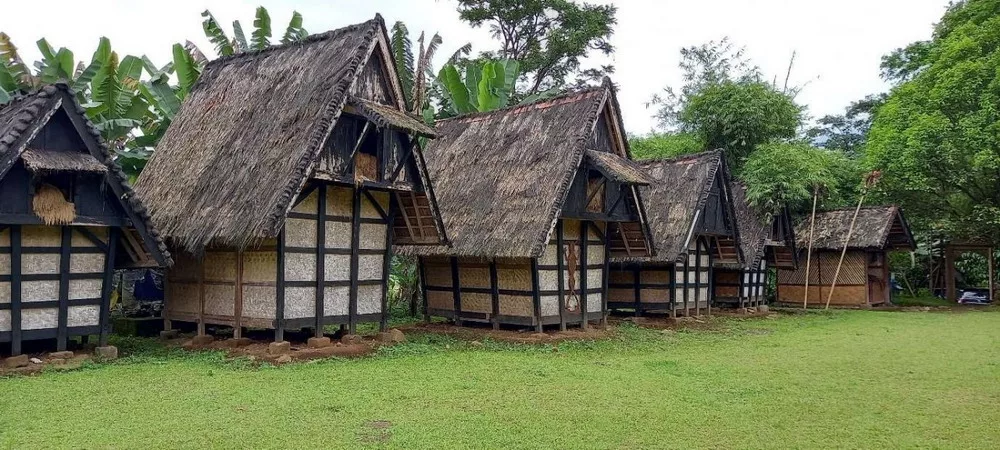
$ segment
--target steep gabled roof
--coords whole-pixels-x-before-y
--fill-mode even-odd
[[[382,18],[377,15],[373,20],[308,37],[303,41],[217,59],[208,64],[160,143],[137,184],[137,190],[150,204],[154,218],[174,244],[196,251],[211,243],[243,247],[263,238],[276,236],[284,223],[286,214],[314,169],[324,144],[349,100],[351,87],[377,48],[383,48],[388,38]],[[385,108],[376,110],[365,104],[362,111],[376,117],[379,123],[411,129],[427,136],[432,132],[403,113],[390,116]],[[403,108],[397,85],[390,82],[398,108]],[[415,151],[418,166],[422,165],[419,147]],[[394,71],[385,75],[393,81]]]
[[[721,150],[714,150],[670,159],[648,160],[638,162],[654,181],[650,186],[640,188],[645,204],[654,245],[657,251],[656,256],[647,258],[613,258],[617,262],[637,261],[664,262],[679,261],[686,252],[698,217],[696,213],[704,208],[720,170],[724,181],[729,179],[728,170]],[[721,199],[724,208],[728,208],[731,216],[732,210],[731,201],[728,197]],[[723,193],[729,190],[724,186],[720,186]]]
[[[911,249],[916,247],[912,235],[900,209],[896,206],[871,206],[860,209],[848,248],[861,249]],[[813,249],[839,250],[843,248],[856,208],[845,208],[817,213],[814,228]],[[809,238],[809,217],[807,214],[799,223],[795,231],[799,249],[807,249]]]
[[[536,257],[542,253],[565,202],[567,193],[581,164],[600,116],[607,106],[617,110],[613,86],[607,79],[603,86],[588,88],[539,102],[439,121],[435,126],[439,137],[428,144],[425,154],[445,225],[452,247],[397,247],[403,253],[421,255],[453,255],[495,257]],[[629,156],[625,146],[620,156]]]
[[[105,180],[143,241],[147,249],[159,265],[170,266],[173,262],[167,248],[153,224],[148,210],[129,185],[127,176],[115,162],[111,153],[102,139],[100,131],[86,117],[85,110],[77,101],[74,93],[64,84],[46,85],[37,91],[13,100],[5,105],[0,105],[0,179],[4,176],[18,160],[23,160],[29,170],[34,167],[40,170],[66,170],[101,173],[106,173]],[[86,146],[87,153],[54,155],[44,150],[26,149],[29,144],[55,114],[61,110],[65,112]],[[98,162],[104,170],[94,167]]]
[[[746,186],[741,182],[733,180],[729,184],[733,202],[733,209],[735,213],[735,219],[740,239],[740,246],[744,261],[743,267],[757,267],[764,256],[767,242],[771,234],[774,216],[750,205],[746,195]]]

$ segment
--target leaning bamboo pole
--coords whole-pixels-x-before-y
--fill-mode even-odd
[[[874,171],[866,177],[865,184],[860,198],[851,222],[849,228],[834,276],[831,282],[831,286],[826,301],[824,309],[828,309],[836,286],[839,275],[856,223],[857,218],[859,214],[865,198],[869,189],[874,186],[880,176],[880,172]]]
[[[813,243],[814,231],[814,227],[819,190],[819,186],[814,186],[814,192],[811,217],[810,220],[810,227],[807,251],[807,257],[805,277],[805,287],[803,305],[803,309],[808,309],[809,285],[809,280],[811,261],[811,254]]]

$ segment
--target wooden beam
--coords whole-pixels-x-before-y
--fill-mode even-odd
[[[632,251],[628,241],[629,240],[628,235],[626,231],[626,227],[622,224],[618,224],[618,229],[622,238],[625,248],[627,256],[632,256]]]
[[[607,232],[605,232],[604,247],[604,261],[602,273],[602,282],[601,307],[602,313],[600,326],[605,330],[607,327],[607,321],[609,313],[608,308],[608,297],[609,293],[608,288],[609,283],[610,259],[610,253],[607,236]],[[608,230],[609,224],[605,223],[605,230]]]
[[[368,190],[364,190],[363,193],[364,195],[372,205],[383,221],[388,221],[389,217],[388,213],[386,211]],[[390,201],[391,203],[391,196]],[[391,210],[391,204],[390,207]]]
[[[713,246],[718,244],[715,242],[710,242],[708,252],[708,281],[709,285],[708,292],[708,298],[707,305],[708,315],[711,315],[712,305],[715,297],[714,260]]]
[[[405,225],[410,235],[411,240],[416,240],[416,234],[413,229],[409,216],[406,211],[405,204],[402,200],[402,197],[400,193],[395,193],[397,200],[398,204],[399,202],[400,211],[404,220]],[[416,206],[414,206],[415,212],[416,214]]]
[[[419,204],[414,192],[411,191],[409,194],[413,203],[414,210],[414,214],[421,241],[425,238],[424,230],[421,217]]]
[[[457,257],[453,256],[449,258],[452,283],[453,303],[454,313],[454,321],[457,326],[462,326],[461,313],[461,288],[458,264]]]
[[[11,246],[11,279],[10,286],[11,290],[10,294],[11,304],[11,354],[14,356],[20,355],[22,350],[22,330],[21,297],[22,292],[21,283],[21,279],[22,255],[21,251],[22,241],[22,227],[19,225],[12,225],[10,234]]]
[[[537,258],[531,258],[531,272],[533,301],[533,313],[535,317],[535,330],[539,333],[543,332],[540,294],[539,277]]]
[[[566,315],[565,292],[565,276],[564,272],[565,268],[564,257],[564,223],[561,219],[557,221],[556,229],[557,251],[557,268],[558,272],[557,276],[558,288],[558,303],[560,323],[559,326],[560,331],[566,331]]]
[[[669,294],[670,316],[676,318],[676,272],[677,266],[675,262],[670,264],[669,273],[670,277],[669,284]]]
[[[417,136],[410,139],[410,144],[406,152],[401,159],[397,162],[396,166],[391,173],[389,178],[387,180],[388,183],[393,183],[401,172],[406,163],[412,155],[414,148],[417,144]]]
[[[345,162],[347,166],[342,169],[341,174],[347,174],[349,170],[352,171],[354,170],[353,164],[352,164],[356,155],[364,141],[364,140],[369,132],[371,122],[366,121],[361,133],[360,132],[359,137],[347,159]]]
[[[68,226],[60,226],[61,238],[61,249],[59,271],[58,301],[59,301],[57,325],[57,351],[65,351],[67,347],[67,338],[69,287],[70,257],[70,251],[72,244],[72,228]]]
[[[633,267],[633,271],[634,309],[634,316],[638,318],[641,314],[641,292],[640,279],[641,273],[640,266],[636,265],[638,266]]]
[[[74,230],[82,235],[92,242],[95,246],[103,252],[108,252],[108,244],[103,241],[95,235],[89,230],[85,227],[75,227]]]
[[[362,199],[361,188],[355,188],[353,193],[352,208],[352,232],[350,264],[350,280],[349,303],[348,332],[353,335],[356,334],[356,329],[358,317],[358,289],[359,267],[360,227],[361,203]]]
[[[101,295],[101,300],[99,316],[99,324],[100,328],[98,345],[102,347],[107,346],[107,341],[110,328],[110,296],[113,285],[116,251],[120,230],[117,228],[110,228],[109,231],[107,249],[105,255],[105,264]],[[164,280],[164,286],[168,282]]]
[[[492,315],[491,319],[494,330],[500,330],[500,315],[499,292],[497,267],[495,258],[489,262],[490,285],[491,289]]]
[[[200,263],[200,269],[198,282],[199,300],[199,307],[197,323],[197,335],[205,335],[205,298],[206,296],[205,283],[207,260],[207,248],[202,256]]]
[[[683,273],[684,271],[683,288],[683,305],[685,312],[685,317],[689,317],[689,305],[688,303],[689,295],[690,255],[691,254],[685,252],[684,256]]]
[[[589,221],[581,221],[579,229],[580,247],[580,301],[582,314],[581,317],[581,327],[586,330],[589,324],[587,315],[589,311],[588,302],[588,287],[587,282],[589,235]]]
[[[327,208],[327,200],[328,190],[326,185],[321,185],[317,187],[318,200],[318,213],[316,226],[315,273],[315,280],[314,333],[314,337],[318,338],[323,336],[323,318],[325,314],[325,257],[326,253],[325,244],[325,228]],[[355,214],[353,218],[356,223],[357,215],[357,205],[355,205]],[[352,276],[351,281],[355,281],[355,273],[352,269]],[[355,194],[354,201],[357,202],[357,195]]]
[[[584,209],[589,211],[589,206],[591,202],[596,196],[598,193],[602,193],[606,186],[607,178],[602,178],[602,179],[598,187],[588,194],[586,201],[584,204]]]
[[[275,286],[276,290],[275,330],[275,342],[284,342],[285,321],[285,231],[283,227],[277,238],[276,258],[276,267],[277,269]]]
[[[695,244],[696,247],[695,252],[695,304],[696,316],[701,316],[701,309],[700,305],[702,288],[702,284],[701,280],[702,276],[701,265],[701,261],[702,239],[698,239]]]

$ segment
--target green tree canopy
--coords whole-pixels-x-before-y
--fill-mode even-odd
[[[776,214],[785,206],[795,212],[802,212],[809,209],[814,191],[819,190],[822,208],[834,208],[850,202],[856,197],[860,174],[857,163],[839,151],[816,148],[804,142],[789,142],[785,143],[770,143],[762,145],[750,156],[739,174],[739,178],[746,183],[748,202]]]
[[[631,136],[629,140],[632,156],[637,159],[671,158],[686,154],[695,153],[705,150],[705,144],[699,136],[693,133],[656,132],[638,136]]]
[[[865,164],[869,169],[882,169],[883,177],[879,188],[883,199],[900,203],[921,228],[944,230],[958,237],[984,237],[996,240],[1000,235],[1000,69],[1000,0],[969,0],[952,4],[935,29],[931,40],[914,43],[883,58],[883,76],[896,83],[884,105],[878,109],[868,139]]]

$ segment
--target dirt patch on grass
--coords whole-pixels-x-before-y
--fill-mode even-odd
[[[359,441],[366,443],[384,443],[389,441],[392,436],[391,430],[392,422],[385,420],[373,420],[365,423],[358,434]]]
[[[551,330],[541,333],[525,329],[507,329],[493,330],[491,326],[457,326],[446,323],[421,323],[402,328],[400,329],[407,333],[415,332],[440,334],[466,341],[480,341],[487,338],[495,341],[526,344],[537,344],[554,343],[571,340],[594,340],[603,339],[613,334],[613,326],[606,329],[595,326],[589,327],[585,330],[581,328],[571,328],[564,331]]]
[[[22,367],[6,367],[6,358],[0,358],[0,377],[19,375],[33,375],[48,371],[65,371],[78,369],[84,364],[93,359],[92,350],[88,351],[84,349],[76,352],[72,358],[55,358],[49,357],[47,353],[25,354],[28,359],[27,365]]]
[[[335,357],[346,358],[355,358],[367,356],[373,354],[378,347],[389,344],[377,341],[372,337],[364,337],[358,342],[347,344],[339,342],[333,342],[329,346],[318,348],[310,348],[304,340],[290,340],[290,346],[287,352],[274,353],[270,352],[270,344],[274,341],[244,338],[238,339],[217,339],[211,342],[203,344],[194,342],[191,335],[184,335],[164,341],[167,346],[180,347],[190,351],[224,351],[229,358],[246,358],[255,363],[268,363],[280,365],[296,361],[298,362]]]

